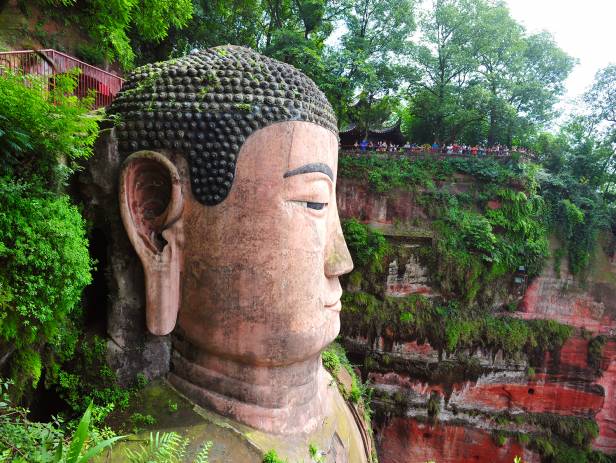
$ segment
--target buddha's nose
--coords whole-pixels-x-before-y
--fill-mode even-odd
[[[340,276],[353,271],[353,264],[352,259],[344,238],[338,214],[336,210],[332,219],[332,225],[331,230],[326,248],[325,261],[325,275],[330,278]]]

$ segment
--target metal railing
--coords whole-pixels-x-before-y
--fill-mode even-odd
[[[55,76],[66,73],[76,68],[80,70],[77,79],[77,86],[75,90],[75,95],[81,98],[94,93],[94,104],[96,108],[107,106],[111,103],[123,85],[124,80],[120,77],[79,60],[67,54],[51,49],[42,50],[25,50],[5,52],[0,52],[0,75],[4,68],[16,73],[27,75],[37,75],[48,79],[48,88],[53,88]]]

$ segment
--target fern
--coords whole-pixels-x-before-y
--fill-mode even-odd
[[[135,451],[126,448],[125,452],[129,463],[179,463],[183,462],[189,442],[189,439],[181,436],[175,432],[164,433],[161,435],[158,431],[155,435],[151,432],[147,447],[141,446],[139,450]],[[212,445],[212,441],[208,441],[203,444],[192,463],[208,463],[209,459],[209,452]]]
[[[211,441],[207,441],[202,445],[201,449],[194,459],[193,463],[209,463],[209,452],[212,446],[212,442]]]

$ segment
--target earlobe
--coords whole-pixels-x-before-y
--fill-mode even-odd
[[[120,182],[120,211],[126,232],[142,263],[145,277],[146,313],[146,323],[149,331],[156,335],[166,335],[172,331],[176,322],[179,305],[183,231],[182,222],[183,198],[180,177],[175,165],[160,153],[149,151],[141,151],[133,154],[126,159],[122,167]]]

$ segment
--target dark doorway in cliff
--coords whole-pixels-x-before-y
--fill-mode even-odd
[[[109,243],[106,235],[102,229],[98,228],[93,228],[89,236],[89,249],[91,258],[95,261],[95,267],[92,274],[92,283],[84,290],[84,323],[87,330],[102,335],[106,334],[107,328],[107,304],[109,296],[109,290],[106,277],[106,273],[108,264],[108,247]]]
[[[37,421],[48,422],[52,420],[54,416],[58,416],[61,414],[71,413],[70,408],[66,402],[60,395],[56,387],[50,387],[46,386],[46,370],[44,370],[36,389],[32,395],[32,399],[28,405],[30,411],[28,418],[32,421]]]

